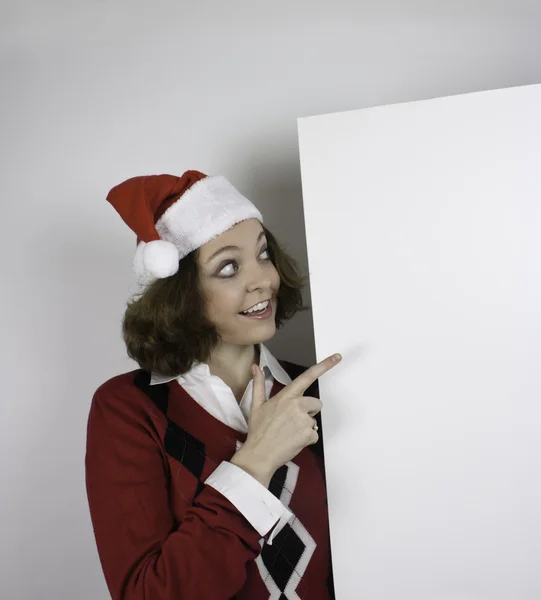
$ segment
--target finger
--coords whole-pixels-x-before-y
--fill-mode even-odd
[[[307,370],[295,379],[287,386],[287,390],[296,395],[302,395],[303,393],[313,382],[324,374],[337,364],[342,358],[340,354],[336,354],[329,357],[307,369]]]
[[[313,417],[321,411],[323,405],[322,401],[318,398],[307,396],[300,396],[299,402],[301,409],[309,415]]]
[[[264,376],[259,366],[254,364],[252,367],[253,380],[252,395],[252,403],[250,413],[255,409],[259,408],[264,402],[266,398],[265,388],[264,381]]]

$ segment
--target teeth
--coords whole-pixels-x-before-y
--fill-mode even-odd
[[[267,308],[269,301],[265,301],[256,305],[250,309],[246,311],[242,311],[243,313],[244,314],[256,312],[260,311]]]

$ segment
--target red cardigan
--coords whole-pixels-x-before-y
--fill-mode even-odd
[[[287,505],[294,516],[274,538],[272,545],[265,544],[271,532],[262,537],[231,502],[205,481],[221,462],[230,460],[235,453],[237,440],[244,443],[247,436],[226,425],[207,412],[176,381],[151,387],[149,372],[137,370],[114,377],[100,386],[93,396],[87,425],[86,483],[89,506],[98,552],[105,579],[113,600],[284,600],[289,599],[334,600],[323,453],[323,432],[320,414],[316,417],[320,430],[320,442],[305,448],[289,463],[278,469],[270,482],[269,490],[280,499],[291,496]],[[306,368],[286,361],[278,361],[293,380]],[[289,465],[299,472],[293,489],[284,490]],[[317,381],[304,394],[318,397]],[[275,379],[271,397],[285,387]]]

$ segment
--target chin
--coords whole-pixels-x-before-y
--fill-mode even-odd
[[[273,327],[268,329],[268,331],[255,333],[255,331],[253,335],[242,336],[246,338],[246,344],[251,344],[264,343],[274,337],[276,333],[276,329],[277,328]]]
[[[241,336],[237,333],[233,335],[222,338],[224,342],[231,344],[246,346],[266,342],[274,337],[276,333],[276,327],[274,323],[265,327],[261,327],[259,331],[245,332]]]
[[[255,344],[258,343],[264,343],[271,339],[275,336],[276,332],[276,328],[274,326],[273,330],[266,335],[261,335],[257,337],[257,341],[251,342]]]

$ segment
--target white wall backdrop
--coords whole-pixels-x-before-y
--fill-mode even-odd
[[[0,573],[0,597],[10,600],[66,599],[99,600],[108,598],[94,543],[84,488],[84,457],[87,414],[92,393],[103,380],[135,366],[125,357],[119,324],[132,284],[131,265],[135,240],[105,199],[109,188],[130,176],[163,172],[179,174],[189,168],[226,176],[262,209],[268,225],[307,269],[296,118],[541,81],[541,14],[538,1],[418,1],[326,2],[277,0],[266,4],[245,1],[182,3],[169,1],[113,0],[104,1],[22,0],[0,5],[0,124],[2,235],[2,374],[4,382],[0,421],[2,551]],[[311,314],[298,315],[269,345],[279,356],[308,365],[315,360]]]
[[[298,120],[305,219],[318,361],[340,349],[345,360],[320,381],[335,588],[337,598],[381,600],[538,600],[541,596],[541,418],[541,84],[358,110]]]

